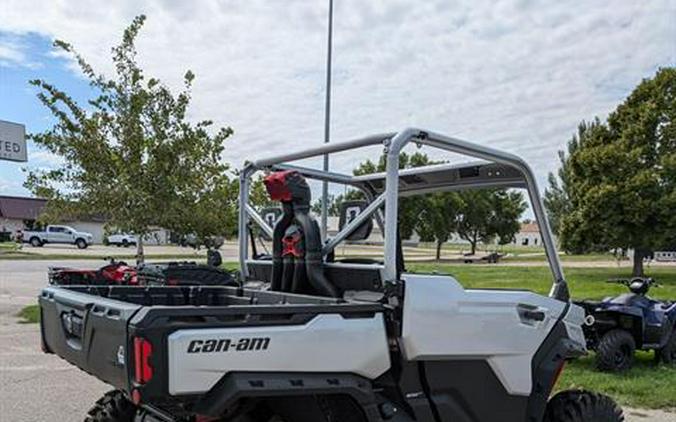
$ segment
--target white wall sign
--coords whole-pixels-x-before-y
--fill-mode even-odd
[[[27,155],[25,135],[25,125],[14,123],[0,120],[0,160],[16,161],[21,162],[27,162]]]

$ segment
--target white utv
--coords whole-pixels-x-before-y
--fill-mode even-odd
[[[408,422],[571,422],[575,421],[622,422],[622,410],[608,397],[585,391],[565,391],[549,397],[566,360],[585,354],[582,308],[572,305],[532,171],[516,156],[423,130],[407,129],[252,162],[240,172],[239,251],[241,287],[187,286],[178,287],[66,286],[45,288],[40,298],[43,347],[116,388],[98,401],[86,417],[86,421],[374,422],[379,421]],[[399,196],[483,187],[526,188],[540,226],[554,281],[549,298],[528,291],[467,289],[451,276],[406,273],[397,226],[397,206]],[[310,191],[306,179],[341,183],[363,191],[367,202],[351,205],[339,234],[322,240],[317,223],[309,213]],[[354,176],[294,166],[287,162],[381,144],[388,158],[386,174]],[[399,171],[399,153],[409,141],[481,159],[468,165],[439,165]],[[384,233],[384,261],[335,259],[334,250],[341,242],[366,238],[374,219]],[[264,182],[272,199],[281,202],[282,212],[272,228],[249,203],[250,177],[259,171],[268,172]],[[257,254],[250,224],[258,224],[273,243],[271,255]]]

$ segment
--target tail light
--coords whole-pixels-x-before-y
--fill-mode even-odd
[[[135,373],[135,381],[140,384],[144,384],[151,380],[153,373],[153,369],[149,362],[152,355],[152,344],[146,339],[139,337],[134,337],[134,351]]]

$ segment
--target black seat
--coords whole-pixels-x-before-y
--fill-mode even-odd
[[[321,235],[316,220],[309,214],[311,198],[310,188],[301,174],[296,171],[283,171],[270,174],[263,180],[271,199],[282,203],[282,214],[275,223],[273,230],[273,244],[271,286],[271,290],[299,293],[307,293],[335,297],[340,297],[340,292],[326,277],[324,273]]]

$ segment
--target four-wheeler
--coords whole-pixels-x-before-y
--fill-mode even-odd
[[[167,263],[153,263],[141,264],[138,268],[138,277],[140,285],[170,285],[168,286],[180,285],[184,286],[189,285],[216,286],[214,285],[238,285],[230,273],[215,266],[209,265],[198,264],[194,262],[169,262]]]
[[[94,404],[85,421],[377,422],[495,422],[524,422],[623,421],[622,410],[608,397],[584,390],[564,391],[550,397],[566,360],[585,354],[584,310],[571,302],[534,176],[528,165],[516,156],[428,131],[407,129],[400,132],[373,136],[252,162],[240,171],[239,244],[240,286],[49,286],[39,296],[43,350],[56,354],[116,388]],[[407,273],[397,226],[399,196],[484,187],[526,188],[539,223],[554,282],[549,297],[522,290],[466,289],[452,276]],[[309,212],[311,195],[307,179],[340,183],[362,191],[368,203],[331,239],[322,239],[317,222]],[[289,162],[370,146],[383,146],[387,160],[387,173],[356,176],[285,164]],[[409,142],[467,155],[482,160],[463,165],[445,164],[400,171],[398,163],[401,150]],[[383,260],[336,260],[333,250],[347,239],[356,240],[373,218],[384,233]],[[272,200],[281,202],[282,213],[272,228],[248,201],[252,175],[266,171],[265,184]],[[250,256],[248,224],[253,220],[272,240],[272,255]],[[243,287],[256,282],[269,286],[259,290]]]
[[[55,225],[48,225],[44,231],[23,231],[23,241],[30,243],[33,247],[40,247],[47,243],[72,244],[76,245],[80,249],[85,249],[92,243],[93,237],[92,233],[80,232],[69,226]]]
[[[676,302],[662,302],[649,298],[647,294],[651,286],[657,285],[651,277],[611,280],[627,286],[630,292],[598,301],[581,301],[577,303],[585,309],[589,323],[583,327],[588,348],[596,351],[598,369],[605,371],[621,371],[629,369],[633,363],[635,350],[655,350],[656,360],[669,364],[676,364]]]
[[[113,258],[108,258],[109,263],[98,269],[82,269],[67,267],[50,267],[48,274],[49,283],[53,285],[137,285],[138,281],[135,267],[129,266],[125,261],[117,261]]]
[[[110,257],[110,263],[98,269],[81,269],[66,267],[49,267],[49,283],[53,285],[147,285],[159,286],[166,285],[180,286],[195,285],[237,285],[230,273],[213,265],[207,265],[189,262],[144,263],[137,267],[129,266],[123,261],[117,261]]]

